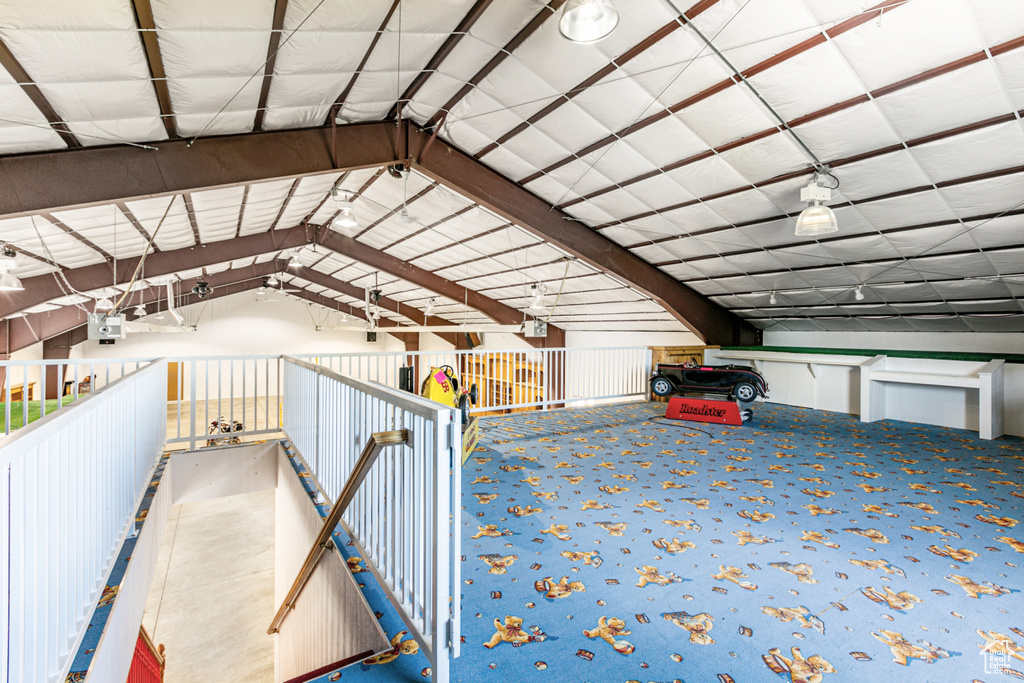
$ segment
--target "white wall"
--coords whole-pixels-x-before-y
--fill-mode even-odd
[[[112,345],[100,345],[98,341],[86,341],[72,349],[72,357],[93,358],[125,358],[236,355],[262,355],[402,351],[405,345],[390,335],[378,334],[378,343],[366,343],[364,332],[328,330],[316,332],[314,323],[306,309],[306,302],[287,297],[275,304],[257,303],[252,292],[244,292],[180,309],[187,318],[198,315],[198,310],[205,306],[194,333],[178,334],[144,333],[132,334]],[[322,318],[324,309],[313,305],[314,317]]]
[[[872,332],[816,332],[764,331],[764,346],[777,346],[827,348],[947,351],[998,353],[1024,353],[1024,334],[1014,333],[940,333]]]
[[[695,335],[689,332],[607,332],[585,331],[566,331],[566,346],[570,348],[584,348],[652,346],[682,346],[703,345],[702,341]]]

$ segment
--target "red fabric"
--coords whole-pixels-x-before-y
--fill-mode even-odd
[[[147,646],[141,635],[137,639],[135,651],[126,683],[161,683],[162,679],[159,663],[155,655]]]

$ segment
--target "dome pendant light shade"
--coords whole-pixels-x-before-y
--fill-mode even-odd
[[[559,29],[563,36],[571,41],[579,43],[592,43],[607,37],[616,27],[619,21],[619,15],[612,4],[611,0],[570,0],[565,4],[559,23]]]
[[[95,306],[95,311],[107,310],[111,310],[114,305],[113,301],[108,297],[102,297],[96,301]]]
[[[24,287],[19,278],[8,272],[2,272],[0,275],[0,291],[23,291]]]
[[[345,202],[339,202],[339,215],[334,219],[334,223],[341,227],[350,228],[359,226],[354,217],[354,210],[352,204],[349,200]]]
[[[0,291],[23,291],[24,287],[20,280],[11,272],[16,266],[16,252],[8,245],[4,245],[0,251]]]
[[[838,231],[838,224],[834,212],[823,204],[831,199],[831,189],[819,184],[819,176],[817,172],[811,182],[801,190],[800,200],[810,204],[799,216],[796,224],[795,235],[809,237],[826,234]]]
[[[795,234],[797,236],[816,236],[831,233],[838,231],[838,224],[834,211],[816,201],[814,204],[803,211],[797,220]]]

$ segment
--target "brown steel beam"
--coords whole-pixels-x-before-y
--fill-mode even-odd
[[[709,98],[714,95],[742,82],[741,78],[730,76],[704,90],[621,129],[519,181],[523,186],[573,161],[584,157],[627,136]],[[840,23],[746,69],[742,74],[743,78],[749,78],[771,67],[797,56],[826,41],[826,33],[829,39],[833,39],[877,17],[883,12],[904,5],[908,0],[884,0],[881,3],[845,21]]]
[[[191,194],[187,192],[182,194],[182,196],[191,228],[194,238],[194,244],[199,246],[202,242],[193,205]]]
[[[291,185],[277,215],[271,225],[268,231],[272,231],[276,229],[289,204],[296,192],[300,182],[301,178],[296,178]]]
[[[662,305],[696,335],[711,344],[753,343],[758,336],[756,330],[744,321],[608,239],[598,236],[594,232],[529,192],[446,143],[439,141],[424,155],[411,155],[420,160],[417,166],[422,172],[437,181],[455,188],[473,200],[540,237],[556,245],[601,271],[632,285]],[[426,133],[410,131],[410,143],[413,148],[426,142]]]
[[[493,0],[477,0],[461,21],[412,82],[388,113],[386,119],[396,119],[401,105],[410,101],[439,67],[459,42],[469,31],[490,5]]]
[[[55,111],[38,86],[29,75],[4,42],[0,39],[0,64],[21,87],[24,92],[47,120],[54,131],[59,134],[68,148],[78,148],[82,145],[71,131],[69,126]]]
[[[109,261],[112,260],[112,256],[104,250],[48,212],[41,212],[38,215],[52,224],[52,225],[82,244],[98,253],[105,259]]]
[[[243,193],[241,198],[235,236],[237,238],[241,236],[241,232],[245,209],[247,204],[248,195],[251,187],[247,184],[243,189]]]
[[[337,115],[336,114],[345,103],[355,83],[365,66],[392,17],[399,5],[401,0],[394,0],[391,6],[383,19],[370,44],[347,84],[329,111],[328,118],[324,125],[332,125]]]
[[[303,246],[308,242],[305,228],[300,226],[292,229],[257,234],[213,243],[207,246],[191,247],[150,254],[146,259],[145,271],[148,278],[182,271]],[[67,294],[52,273],[22,279],[24,291],[0,293],[0,317],[4,317]],[[119,259],[116,275],[110,262],[63,271],[67,280],[77,291],[86,291],[128,282],[138,264],[139,258]]]
[[[143,48],[146,54],[148,67],[161,114],[161,119],[167,133],[168,138],[177,138],[176,125],[160,49],[150,0],[131,0],[133,10]]]
[[[289,269],[288,272],[302,279],[317,285],[322,286],[360,301],[364,300],[364,289],[317,271],[311,268],[302,267],[298,269]],[[377,304],[382,308],[404,316],[412,320],[418,325],[425,325],[425,315],[419,310],[407,305],[403,307],[400,302],[395,301],[383,296]]]
[[[279,47],[282,30],[288,4],[288,0],[276,0],[271,32],[268,44],[267,58],[264,67],[264,74],[253,126],[254,131],[262,130],[271,82],[274,72],[277,54]]]
[[[427,194],[435,188],[437,184],[430,184],[414,195],[404,200],[403,204],[388,210],[379,218],[355,235],[357,239],[384,222],[393,216],[397,215],[402,209],[413,203]]]
[[[131,223],[148,244],[152,238],[138,220],[132,211],[127,206],[125,202],[117,202],[116,205],[121,212]],[[159,248],[154,242],[152,248],[155,253],[161,250]]]
[[[184,140],[162,142],[157,151],[127,146],[89,147],[83,149],[0,157],[0,219],[42,211],[180,193],[199,189],[241,185],[271,179],[323,174],[362,168],[375,168],[396,162],[396,126],[392,123],[370,123],[339,127],[337,131],[339,149],[344,149],[344,164],[336,168],[331,157],[332,133],[330,127],[202,138],[191,146]]]
[[[678,20],[673,20],[623,53],[573,88],[533,115],[527,120],[521,123],[475,154],[475,158],[480,159],[556,110],[584,91],[593,86],[683,26]],[[701,0],[680,16],[684,20],[692,20],[721,0]]]
[[[956,60],[917,75],[880,88],[867,95],[855,97],[796,118],[786,123],[786,127],[791,129],[909,87],[929,79],[938,77],[975,63],[986,58],[986,52],[982,51],[964,58]],[[561,203],[558,208],[565,209],[584,201],[590,200],[618,189],[622,189],[652,177],[679,169],[710,157],[784,132],[784,128],[776,127],[761,131],[727,143],[719,147],[706,150],[686,158],[591,192],[586,195]],[[892,151],[902,150],[902,145],[894,145],[868,153],[868,157],[856,156],[846,159],[842,163],[851,163]],[[992,54],[1001,53],[1024,45],[1024,37],[998,45],[990,50]],[[948,132],[908,142],[908,145],[921,144],[959,133]],[[974,128],[966,126],[954,130],[960,132],[968,132]],[[987,124],[983,123],[971,125],[982,127]]]
[[[545,7],[541,8],[531,21],[522,29],[463,86],[435,113],[424,127],[425,129],[436,128],[441,120],[460,101],[531,35],[540,28],[546,20],[557,13],[560,7],[564,4],[565,0],[550,0]]]

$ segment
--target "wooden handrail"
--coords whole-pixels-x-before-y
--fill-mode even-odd
[[[295,604],[323,554],[331,545],[333,531],[380,453],[385,447],[409,443],[409,430],[394,430],[373,433],[359,457],[353,471],[333,506],[288,593],[277,612],[267,634],[277,633],[290,610],[294,609]]]

